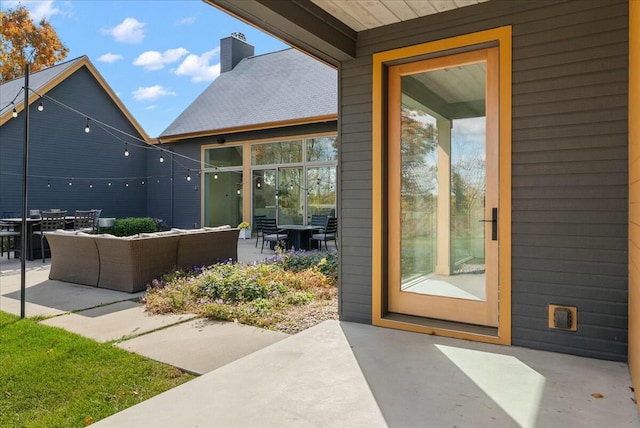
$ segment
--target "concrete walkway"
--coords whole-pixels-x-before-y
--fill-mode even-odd
[[[48,263],[28,262],[26,316],[49,316],[43,323],[64,328],[100,341],[116,340],[120,347],[203,376],[96,423],[100,427],[485,427],[640,427],[627,364],[583,358],[516,347],[505,347],[398,331],[345,322],[329,321],[292,336],[235,324],[193,319],[191,315],[155,316],[145,313],[137,295],[48,280]],[[0,261],[0,310],[19,314],[20,273],[10,268],[13,261]],[[241,260],[249,262],[274,255],[269,249],[261,254],[251,241],[240,242]]]

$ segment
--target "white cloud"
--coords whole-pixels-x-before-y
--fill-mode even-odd
[[[179,23],[181,25],[190,25],[196,22],[196,17],[194,16],[190,16],[192,17],[187,17],[180,20]]]
[[[214,80],[220,73],[220,63],[210,65],[210,61],[219,54],[220,49],[219,47],[206,52],[199,56],[194,54],[188,55],[174,72],[176,75],[185,76],[190,76],[192,82],[201,82]]]
[[[150,105],[146,107],[145,110],[153,110],[157,109],[157,105]]]
[[[134,18],[129,17],[124,19],[124,21],[118,25],[112,28],[103,29],[100,31],[104,34],[111,35],[116,41],[133,44],[139,43],[145,38],[144,29],[145,24],[140,22]]]
[[[96,60],[98,61],[108,63],[113,63],[123,59],[122,55],[110,53],[107,53],[102,55]]]
[[[140,87],[131,93],[136,101],[154,100],[166,96],[175,96],[176,93],[165,88],[159,85],[155,85],[150,87]]]
[[[42,19],[50,20],[53,15],[62,14],[61,10],[53,5],[54,0],[30,1],[8,0],[10,1],[3,1],[3,10],[12,9],[21,5],[25,6],[29,12],[31,18],[37,23]]]
[[[163,54],[156,51],[147,51],[138,56],[133,63],[134,65],[143,67],[147,70],[158,70],[164,68],[164,64],[169,64],[175,62],[188,53],[188,49],[180,48],[166,50]]]

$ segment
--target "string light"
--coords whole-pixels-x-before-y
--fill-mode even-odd
[[[14,103],[12,102],[11,104],[14,106],[12,112],[12,117],[15,118],[18,116],[18,113]]]
[[[93,188],[93,184],[91,183],[89,183],[89,188],[92,189]]]
[[[89,133],[90,132],[90,128],[89,124],[90,118],[87,117],[87,120],[86,125],[84,131],[85,133]]]
[[[127,157],[129,156],[128,145],[128,143],[125,143],[125,147],[124,156]]]
[[[47,180],[47,188],[50,188],[51,187],[50,180]]]
[[[108,182],[108,186],[111,187],[112,185],[112,183],[110,182]]]
[[[38,104],[37,110],[41,112],[44,110],[44,106],[42,101],[40,101],[39,106]]]
[[[216,171],[214,174],[214,179],[218,180],[216,179],[218,179],[218,175]]]
[[[145,186],[143,185],[145,185],[145,181],[143,179],[141,182],[141,185]]]
[[[125,184],[125,187],[129,187],[129,183],[127,181]]]
[[[187,181],[191,181],[191,178],[190,173],[191,172],[187,171],[186,178]]]
[[[162,153],[161,153],[159,158],[159,162],[162,163],[164,162],[164,158]]]
[[[239,196],[241,193],[241,191],[239,187],[238,186],[236,194],[237,193]]]
[[[68,184],[70,186],[72,186],[73,183],[72,182],[73,178],[70,178]]]

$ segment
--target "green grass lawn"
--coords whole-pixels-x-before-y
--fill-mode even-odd
[[[99,343],[61,329],[38,324],[34,319],[23,319],[0,311],[0,427],[82,427],[120,411],[185,382],[194,377],[171,366],[153,361],[115,347],[112,343]]]

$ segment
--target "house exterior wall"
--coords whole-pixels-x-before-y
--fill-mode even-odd
[[[85,133],[86,118],[44,98],[44,111],[37,111],[38,101],[30,105],[30,141],[29,154],[28,209],[45,210],[55,208],[67,210],[71,216],[76,209],[102,209],[102,217],[146,216],[146,189],[138,180],[132,181],[126,190],[124,177],[146,177],[146,151],[129,144],[130,157],[124,158],[124,143],[98,127],[96,123],[90,123],[91,133]],[[142,138],[88,70],[83,67],[48,92],[48,96],[63,104],[137,137]],[[0,214],[12,212],[22,215],[22,156],[24,124],[22,112],[17,118],[9,120],[0,129]],[[134,141],[128,137],[115,133],[120,139]],[[73,186],[67,185],[72,177]]]
[[[512,344],[607,359],[622,360],[627,359],[627,188],[627,105],[628,1],[493,1],[360,33],[357,58],[342,64],[340,76],[340,152],[341,316],[343,320],[371,323],[371,217],[372,53],[508,25],[513,29],[512,190]],[[574,305],[578,307],[578,331],[573,333],[548,329],[548,304]]]
[[[629,181],[630,185],[629,198],[629,365],[636,393],[636,398],[640,398],[640,343],[640,120],[640,58],[640,2],[633,0],[630,4],[630,30],[629,34],[630,46],[629,74],[630,78],[629,87]]]
[[[218,136],[185,139],[179,142],[158,145],[158,152],[150,151],[147,165],[151,176],[168,177],[167,181],[161,181],[160,185],[151,187],[148,196],[148,210],[149,216],[163,219],[170,226],[182,228],[201,227],[202,204],[204,199],[202,180],[204,174],[197,174],[201,167],[201,146],[217,146],[218,138],[224,138],[226,145],[276,138],[285,138],[293,136],[318,134],[329,132],[336,132],[337,126],[336,120],[303,125],[237,133]],[[174,150],[174,171],[173,192],[171,192],[170,171],[170,150]],[[165,162],[159,163],[160,148],[165,150],[164,154]],[[188,182],[185,178],[188,169],[190,169],[192,180]],[[170,220],[173,212],[173,221]]]

